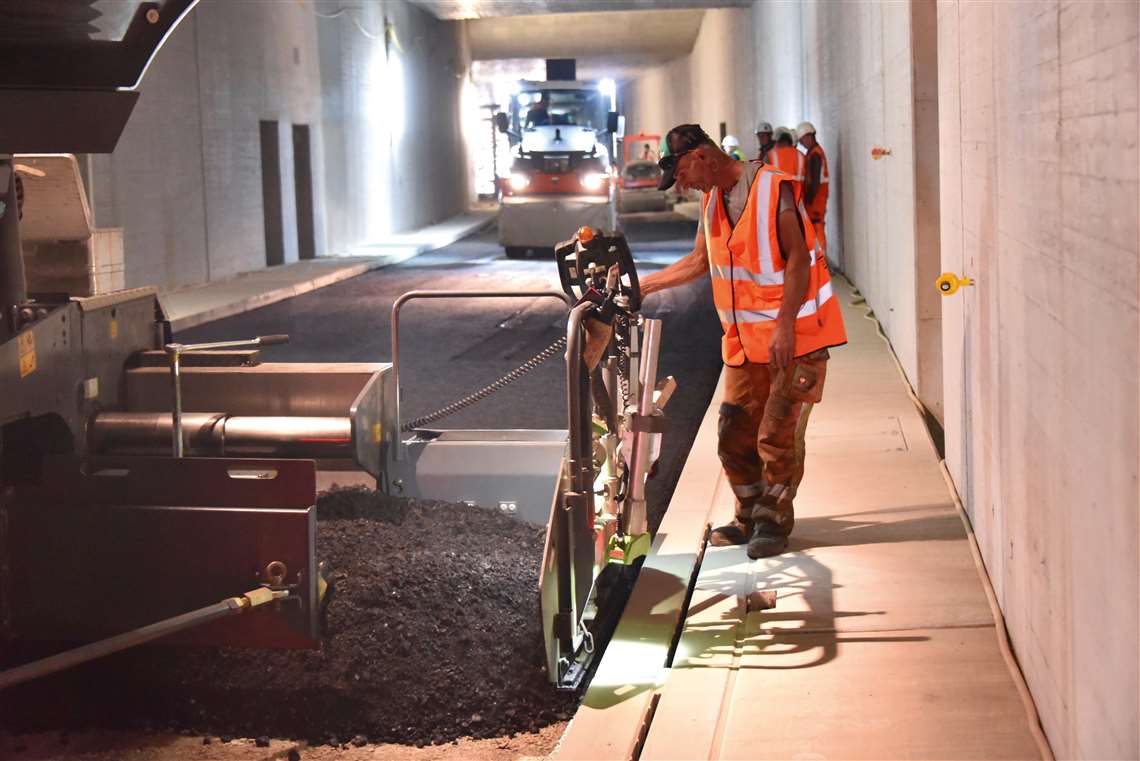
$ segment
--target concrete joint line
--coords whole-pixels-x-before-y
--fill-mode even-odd
[[[659,687],[652,695],[639,727],[635,743],[628,761],[639,761],[646,741],[662,695]]]
[[[749,619],[746,600],[745,602],[745,614],[741,621],[734,627],[735,631],[732,662],[721,699],[721,707],[727,706],[727,710],[719,711],[708,758],[712,760],[722,758],[723,752],[724,736],[735,705],[733,698],[735,692],[746,640],[750,637],[746,626]],[[747,578],[747,589],[755,589],[756,583],[755,563],[750,563]]]
[[[758,629],[755,634],[761,635],[765,634],[783,636],[807,636],[825,634],[847,635],[903,633],[918,631],[939,631],[995,628],[995,624],[992,620],[985,622],[971,622],[956,624],[924,625],[918,625],[906,627],[871,627],[852,629],[840,629],[833,627],[823,627]]]

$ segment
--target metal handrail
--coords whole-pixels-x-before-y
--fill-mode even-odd
[[[571,297],[562,291],[548,289],[529,291],[484,291],[448,290],[420,290],[408,292],[400,296],[393,304],[391,312],[391,344],[393,381],[395,389],[394,412],[395,425],[393,442],[396,460],[403,460],[403,450],[400,433],[402,427],[400,410],[399,341],[399,315],[402,308],[408,301],[425,299],[473,298],[558,298],[569,306],[573,304]]]

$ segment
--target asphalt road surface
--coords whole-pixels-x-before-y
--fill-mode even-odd
[[[390,310],[395,299],[410,290],[527,290],[560,288],[554,259],[507,260],[492,228],[434,252],[275,304],[178,333],[179,341],[195,342],[288,332],[291,343],[262,350],[263,361],[390,362]],[[410,302],[400,314],[400,348],[403,421],[429,413],[497,379],[535,355],[565,333],[566,306],[559,300],[493,298]],[[708,278],[647,298],[642,313],[664,320],[659,376],[674,375],[680,386],[667,411],[673,427],[666,434],[657,477],[650,483],[649,500],[655,519],[666,505],[720,372],[719,324],[712,306]],[[552,360],[483,401],[432,426],[439,428],[566,428],[565,366],[560,351]],[[623,224],[641,275],[660,269],[691,250],[696,224],[671,214],[642,214],[629,216]]]

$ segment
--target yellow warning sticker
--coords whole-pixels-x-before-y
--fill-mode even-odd
[[[373,443],[380,443],[381,439],[381,426],[378,422],[373,424],[372,429],[372,437]]]
[[[17,341],[20,371],[20,376],[22,379],[36,370],[36,354],[34,338],[34,334],[30,331],[18,335]]]
[[[110,338],[113,340],[117,339],[119,330],[118,331],[118,326],[117,319],[112,319],[110,322]]]

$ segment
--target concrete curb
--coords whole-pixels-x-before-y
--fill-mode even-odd
[[[322,256],[315,260],[290,264],[283,267],[256,271],[202,285],[159,293],[159,300],[171,318],[172,330],[176,332],[259,308],[361,275],[373,270],[401,263],[421,254],[444,247],[484,229],[494,222],[495,214],[472,212],[416,232],[394,235],[387,241],[358,247],[346,256]],[[264,290],[198,309],[192,307],[181,309],[176,304],[192,292],[204,293],[235,289],[247,284],[256,289],[252,281],[263,278],[269,280]],[[301,265],[312,266],[312,262],[326,264],[329,270],[295,282],[280,283],[287,268]],[[343,266],[336,266],[337,259],[345,259]]]
[[[253,310],[265,306],[360,275],[372,270],[394,263],[378,259],[374,262],[363,262],[354,266],[344,267],[306,281],[264,291],[260,293],[180,317],[171,320],[172,330],[176,332],[192,328],[216,320]],[[159,294],[159,300],[163,303],[165,294]]]

